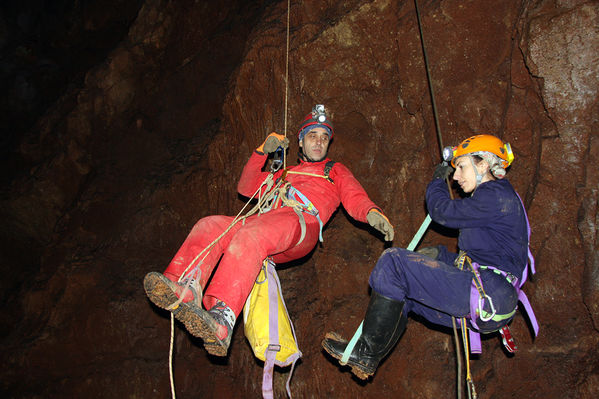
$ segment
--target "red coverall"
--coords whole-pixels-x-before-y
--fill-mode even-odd
[[[275,262],[282,263],[298,259],[308,254],[315,246],[319,237],[320,225],[316,217],[303,211],[306,229],[304,240],[297,246],[301,233],[299,218],[292,207],[280,207],[261,214],[252,215],[243,222],[239,222],[217,242],[199,267],[201,271],[200,286],[204,288],[216,264],[220,262],[204,295],[203,303],[206,309],[210,309],[218,299],[224,302],[239,316],[266,256],[272,256]],[[318,210],[322,221],[325,225],[341,202],[350,215],[358,221],[367,222],[366,216],[370,209],[377,208],[348,168],[340,163],[335,163],[329,174],[333,183],[322,177],[288,174],[286,180],[309,199]],[[234,217],[218,215],[202,218],[195,225],[163,274],[175,282],[195,257],[230,225]],[[245,166],[238,184],[238,192],[248,198],[253,195],[269,173],[261,171],[268,156],[255,151]],[[322,175],[328,158],[319,162],[301,162],[290,170]],[[284,173],[280,169],[275,175],[275,180]]]

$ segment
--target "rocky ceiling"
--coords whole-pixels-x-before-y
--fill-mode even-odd
[[[163,270],[197,219],[215,213],[236,214],[244,204],[234,189],[247,157],[271,130],[294,135],[298,123],[317,101],[330,108],[337,132],[330,156],[347,164],[396,226],[395,246],[406,246],[424,218],[423,192],[440,155],[414,1],[290,1],[289,79],[286,85],[287,1],[179,0],[47,2],[33,1],[3,3],[0,30],[2,92],[1,281],[2,396],[12,398],[162,398],[170,396],[168,349],[171,334],[168,315],[152,306],[143,294],[142,279],[147,272]],[[594,398],[599,390],[599,257],[597,233],[599,194],[599,3],[581,0],[419,0],[423,34],[443,142],[453,144],[475,132],[491,132],[512,143],[516,158],[508,177],[523,198],[531,219],[532,245],[538,272],[525,287],[541,325],[540,336],[533,340],[525,318],[519,313],[511,325],[520,350],[514,357],[505,353],[496,335],[483,340],[483,354],[472,359],[472,372],[480,398]],[[385,245],[376,233],[339,211],[325,229],[324,242],[308,257],[279,272],[303,354],[290,385],[295,398],[372,398],[376,397],[437,398],[456,397],[456,358],[451,334],[413,319],[399,344],[369,382],[358,382],[323,355],[319,341],[331,329],[350,337],[363,316],[368,298],[368,274]],[[174,376],[177,397],[230,398],[260,397],[262,364],[254,358],[238,324],[228,359],[214,359],[177,324],[175,329]],[[423,242],[455,245],[455,237],[432,229]],[[289,369],[276,369],[275,396],[283,398]],[[290,160],[298,151],[293,139]]]

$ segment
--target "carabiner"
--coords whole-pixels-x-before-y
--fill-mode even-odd
[[[280,146],[275,150],[272,162],[270,167],[270,171],[273,173],[278,171],[281,167],[283,163],[284,153],[284,149]]]
[[[492,298],[486,294],[485,293],[483,298],[483,296],[479,296],[479,301],[478,299],[479,307],[478,305],[479,315],[481,321],[486,322],[490,320],[496,315],[496,311],[493,304]],[[485,298],[486,299],[488,299],[490,308],[491,308],[492,313],[487,317],[483,316],[483,313],[488,314],[487,312],[483,310],[483,306]]]

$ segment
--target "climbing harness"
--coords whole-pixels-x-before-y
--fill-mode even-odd
[[[304,212],[316,217],[319,223],[319,241],[323,242],[322,232],[324,225],[320,217],[318,210],[310,200],[290,183],[286,181],[287,175],[301,175],[326,179],[334,185],[333,179],[329,176],[335,161],[326,161],[322,174],[310,173],[285,169],[279,179],[277,179],[275,188],[269,196],[263,207],[260,209],[261,213],[269,211],[282,205],[283,206],[291,207],[296,213],[299,219],[301,230],[300,238],[296,244],[299,245],[305,237],[306,227],[305,219],[303,215]]]
[[[289,185],[286,192],[286,200],[283,200],[284,205],[288,206],[292,206],[299,218],[302,229],[302,233],[299,241],[296,245],[302,242],[305,236],[305,220],[303,214],[304,212],[316,217],[319,223],[319,241],[323,243],[322,233],[323,223],[319,215],[319,211],[309,199],[297,189],[290,185]]]
[[[468,327],[466,317],[460,318],[461,331],[466,363],[466,378],[469,397],[477,397],[471,373],[468,353],[482,353],[480,334],[479,328],[476,321],[477,317],[484,322],[492,320],[498,322],[506,322],[495,330],[483,332],[488,333],[499,331],[505,348],[511,353],[515,352],[517,348],[507,324],[515,314],[517,307],[512,311],[506,314],[498,314],[493,305],[492,298],[485,291],[480,276],[480,270],[490,270],[504,277],[508,282],[514,286],[517,292],[519,301],[523,303],[533,328],[536,337],[538,333],[538,325],[536,319],[524,292],[520,289],[526,278],[518,285],[518,278],[493,266],[484,266],[471,261],[465,252],[461,251],[456,261],[456,267],[461,270],[469,270],[474,274],[470,299],[470,310],[469,321],[472,328]],[[531,269],[534,274],[534,260],[529,248],[529,256]],[[484,311],[484,301],[488,302],[491,312]],[[525,270],[529,269],[527,264]]]

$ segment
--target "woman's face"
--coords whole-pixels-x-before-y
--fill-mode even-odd
[[[472,157],[469,155],[465,155],[456,159],[455,163],[456,169],[453,175],[453,179],[457,181],[463,191],[468,194],[473,192],[476,188],[476,174],[474,168],[474,163]],[[483,161],[482,161],[476,166],[480,174]],[[483,181],[489,180],[485,172],[485,178],[483,178]]]

